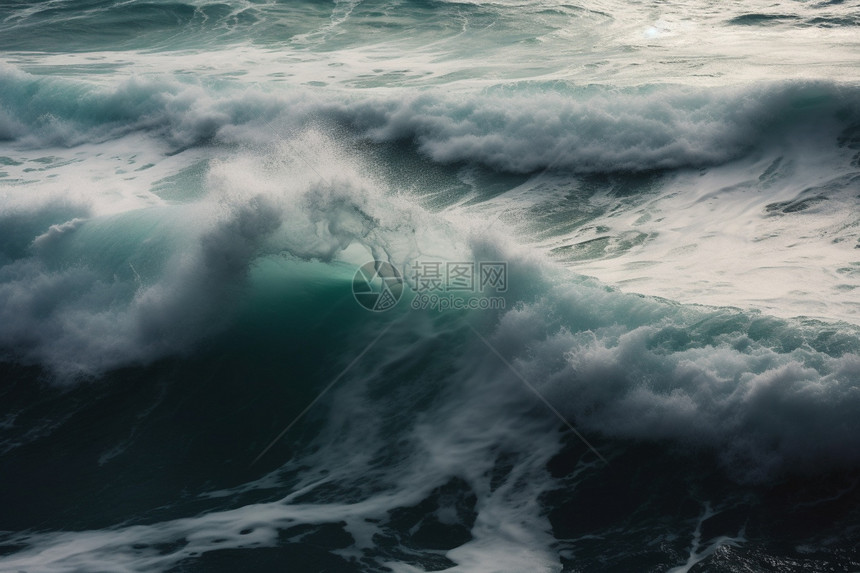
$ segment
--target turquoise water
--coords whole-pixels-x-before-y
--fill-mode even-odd
[[[858,2],[451,2],[76,2],[0,2],[0,571],[443,571],[479,572],[566,571],[852,571],[860,569],[857,551],[860,384],[860,103]],[[367,285],[356,269],[374,259],[400,270],[392,308],[369,312]]]

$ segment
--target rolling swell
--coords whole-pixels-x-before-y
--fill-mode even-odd
[[[5,68],[0,98],[7,115],[0,124],[0,136],[27,146],[59,145],[73,146],[90,141],[106,141],[134,132],[149,134],[180,150],[209,143],[239,143],[271,139],[270,121],[291,129],[319,122],[349,127],[358,136],[377,142],[408,142],[433,161],[445,164],[477,164],[508,173],[531,173],[547,169],[586,173],[654,171],[720,165],[755,151],[789,142],[801,145],[830,145],[841,140],[860,119],[858,87],[820,82],[786,83],[718,90],[657,86],[622,91],[606,88],[574,89],[563,86],[520,85],[517,89],[491,90],[477,97],[434,94],[390,99],[349,97],[344,104],[310,93],[287,96],[243,90],[239,93],[169,80],[130,80],[112,88],[95,87],[81,82],[40,77]]]

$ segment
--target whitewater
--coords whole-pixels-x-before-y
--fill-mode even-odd
[[[621,2],[360,0],[310,1],[41,0],[0,5],[0,572],[292,571],[623,572],[860,571],[860,208],[860,1]]]

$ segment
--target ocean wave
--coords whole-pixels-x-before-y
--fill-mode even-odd
[[[492,341],[514,357],[513,365],[530,380],[537,380],[546,395],[585,430],[617,439],[669,443],[714,451],[726,471],[739,481],[762,482],[791,473],[819,473],[858,466],[855,411],[860,405],[860,341],[856,327],[785,321],[739,311],[662,307],[659,303],[581,285],[554,288],[551,295],[504,314]]]
[[[287,547],[320,528],[336,534],[337,546],[322,545],[321,555],[304,556],[344,570],[387,567],[404,572],[435,564],[462,571],[480,570],[484,564],[558,570],[558,546],[583,540],[559,538],[546,513],[561,511],[548,496],[563,485],[547,468],[563,448],[575,451],[569,495],[581,495],[575,484],[618,474],[628,490],[648,489],[646,524],[667,515],[691,530],[716,515],[726,515],[708,524],[717,529],[739,524],[732,537],[740,547],[755,537],[743,533],[743,524],[759,516],[731,512],[738,499],[720,499],[697,518],[679,518],[677,505],[715,492],[683,492],[674,487],[689,478],[701,488],[710,466],[688,452],[709,452],[734,480],[768,486],[795,474],[818,476],[858,466],[857,400],[860,365],[857,331],[773,319],[739,311],[693,308],[618,292],[502,252],[493,243],[475,241],[475,256],[508,256],[518,305],[504,312],[459,317],[399,312],[389,333],[322,403],[311,435],[289,439],[292,460],[272,461],[274,470],[258,480],[220,490],[197,491],[194,516],[162,517],[187,511],[187,507],[163,508],[139,521],[98,529],[16,533],[3,538],[10,551],[0,557],[0,566],[51,571],[102,570],[168,570],[180,564],[203,568],[230,550]],[[573,437],[558,431],[564,426],[530,394],[521,379],[529,381],[609,459],[609,469]],[[338,320],[356,337],[336,362],[347,363],[384,324],[345,312]],[[601,516],[571,516],[590,534],[612,539],[642,533],[610,531]],[[676,559],[687,542],[676,535],[661,543],[661,563]],[[632,463],[623,452],[656,442],[656,460]],[[637,485],[647,464],[659,466],[660,484]],[[331,300],[315,300],[321,306],[303,311],[332,321]],[[510,360],[510,367],[472,333],[466,322],[485,334],[489,343]],[[230,456],[254,455],[253,445],[230,443]],[[233,391],[208,379],[202,386],[217,396]],[[655,486],[669,487],[670,502],[653,500]],[[702,549],[719,545],[713,530],[700,538]],[[254,411],[233,413],[236,424],[247,425]],[[174,409],[187,399],[187,392],[173,388]],[[427,551],[421,540],[434,538],[434,550]],[[649,528],[645,540],[665,531]],[[448,534],[433,538],[436,527]],[[323,362],[328,353],[309,357]]]
[[[110,140],[132,132],[148,132],[179,150],[206,144],[257,141],[277,137],[272,126],[293,128],[315,122],[334,123],[352,130],[356,136],[379,142],[404,142],[434,161],[447,164],[477,164],[508,173],[531,173],[543,170],[567,170],[581,173],[632,172],[706,167],[723,164],[761,148],[790,142],[814,146],[835,144],[860,118],[858,87],[824,82],[779,83],[743,88],[705,89],[660,86],[623,90],[599,87],[579,90],[560,85],[525,84],[473,95],[452,96],[431,91],[416,95],[349,97],[344,101],[310,92],[273,93],[243,89],[219,89],[163,79],[132,79],[113,87],[97,87],[81,82],[35,76],[4,67],[0,106],[8,115],[0,135],[29,147],[80,145],[85,142]]]
[[[386,258],[399,250],[415,248],[412,240],[394,245],[405,224],[418,220],[418,213],[404,201],[385,197],[384,190],[340,160],[330,182],[320,180],[317,171],[300,162],[286,162],[276,151],[275,155],[246,153],[212,165],[206,181],[207,194],[203,199],[184,204],[154,206],[101,215],[93,214],[93,206],[53,194],[18,197],[17,203],[7,198],[7,208],[0,216],[0,346],[4,357],[45,367],[61,382],[94,376],[124,365],[146,364],[163,357],[190,352],[197,343],[229,322],[242,297],[255,262],[267,256],[330,262],[350,246],[361,245],[367,257]],[[304,142],[306,150],[316,144],[310,135]]]

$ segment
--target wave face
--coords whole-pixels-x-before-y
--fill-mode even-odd
[[[0,571],[460,571],[827,571],[856,569],[860,466],[860,92],[856,2],[618,3],[392,1],[280,2],[46,1],[0,3],[0,480]],[[391,264],[403,280],[355,274],[372,259]]]

